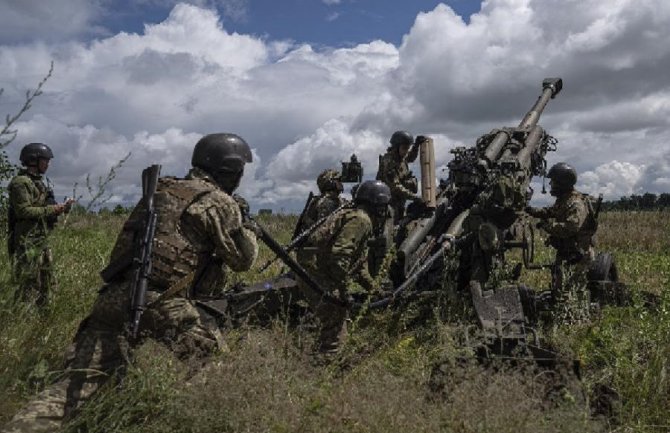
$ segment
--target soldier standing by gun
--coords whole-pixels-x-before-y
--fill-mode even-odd
[[[300,234],[320,220],[330,214],[345,203],[345,199],[340,196],[343,191],[343,187],[340,174],[337,170],[327,169],[320,173],[317,179],[317,185],[321,195],[309,199],[305,209],[299,218],[295,229],[293,238]]]
[[[391,194],[391,199],[390,203],[393,213],[393,220],[394,224],[398,224],[405,214],[405,204],[408,199],[419,203],[423,200],[415,194],[418,192],[418,184],[416,178],[409,169],[408,164],[416,160],[419,150],[419,146],[425,138],[424,136],[418,136],[414,142],[412,135],[405,131],[397,131],[392,134],[390,141],[391,146],[387,150],[385,154],[380,156],[379,166],[376,179],[383,182],[390,188]]]
[[[101,273],[105,283],[88,317],[81,323],[66,363],[66,373],[63,379],[49,387],[17,414],[4,431],[54,431],[110,378],[121,372],[131,349],[145,338],[151,338],[166,345],[181,359],[202,359],[225,346],[215,319],[199,306],[198,300],[216,298],[225,284],[227,268],[237,272],[248,270],[256,258],[258,249],[255,234],[244,225],[239,205],[231,196],[240,183],[245,164],[252,161],[249,145],[236,134],[209,134],[199,140],[193,151],[192,168],[186,178],[158,177],[158,165],[143,172],[144,195],[125,224],[112,251],[110,263]],[[154,214],[158,218],[146,218]]]
[[[594,238],[597,228],[597,217],[589,196],[574,189],[577,179],[577,172],[568,163],[560,162],[551,167],[547,175],[550,180],[550,194],[557,199],[551,207],[543,208],[526,207],[526,213],[541,220],[537,225],[549,234],[548,244],[557,249],[552,274],[552,293],[554,309],[553,323],[571,323],[587,320],[589,316],[589,293],[587,285],[587,276],[588,270],[595,257],[594,246]]]
[[[368,270],[368,242],[374,234],[375,228],[383,225],[388,217],[388,204],[391,198],[390,189],[381,181],[365,181],[357,189],[353,206],[330,216],[323,224],[311,234],[305,244],[298,252],[297,258],[300,265],[328,292],[345,303],[353,297],[367,297],[375,288],[374,281]],[[348,316],[348,309],[343,305],[338,305],[323,299],[301,281],[303,291],[320,322],[319,348],[320,352],[335,352],[346,332],[346,320]]]
[[[20,161],[24,167],[10,182],[8,186],[9,195],[8,218],[8,252],[13,261],[14,280],[20,285],[15,297],[27,301],[33,300],[40,307],[47,302],[49,291],[54,284],[52,269],[52,254],[48,244],[48,234],[53,229],[59,215],[69,211],[74,200],[67,200],[63,203],[56,203],[53,190],[45,184],[43,177],[53,156],[52,150],[45,143],[29,143],[23,147],[20,153]]]

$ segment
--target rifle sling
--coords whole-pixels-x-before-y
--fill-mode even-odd
[[[193,271],[188,274],[180,279],[159,295],[159,297],[150,303],[147,307],[151,307],[156,304],[162,301],[172,298],[180,292],[190,287],[194,279],[197,272]]]

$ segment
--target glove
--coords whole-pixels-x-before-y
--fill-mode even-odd
[[[247,220],[249,218],[250,214],[250,208],[248,202],[241,196],[233,193],[232,197],[237,203],[243,220]]]
[[[75,202],[75,199],[71,198],[68,198],[63,204],[65,213],[69,213],[70,212],[72,207]]]
[[[428,140],[428,136],[418,135],[415,139],[414,145],[417,146],[424,142],[425,142]]]
[[[248,219],[247,220],[243,222],[242,226],[246,229],[252,231],[255,235],[257,237],[261,237],[262,233],[262,231],[255,221]]]

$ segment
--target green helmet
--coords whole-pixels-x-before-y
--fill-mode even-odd
[[[573,190],[577,180],[577,174],[574,168],[565,162],[559,162],[551,167],[547,174],[547,177],[552,180],[552,187],[551,191],[552,195],[565,193]]]
[[[317,185],[321,194],[330,191],[335,191],[342,192],[343,189],[341,181],[341,176],[339,172],[333,169],[327,169],[320,173],[317,179]]]
[[[390,140],[392,147],[398,147],[402,145],[411,145],[414,141],[412,136],[408,131],[400,130],[393,133]]]
[[[354,199],[354,204],[368,204],[374,206],[385,206],[390,202],[391,194],[389,187],[381,181],[377,180],[369,180],[364,182],[356,189]]]
[[[52,151],[49,146],[43,143],[29,143],[24,146],[21,150],[19,158],[22,164],[26,166],[36,165],[39,159],[51,159],[54,157]]]
[[[196,143],[192,157],[192,165],[202,169],[211,174],[222,173],[237,173],[242,171],[245,163],[252,163],[252,155],[250,147],[242,138],[235,134],[229,133],[217,133],[204,136]]]

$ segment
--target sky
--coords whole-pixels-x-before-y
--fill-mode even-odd
[[[472,145],[478,136],[503,126],[515,126],[540,94],[543,77],[563,77],[564,90],[549,103],[539,123],[559,141],[557,151],[548,155],[549,165],[564,160],[579,170],[579,189],[611,199],[646,192],[662,193],[670,191],[670,5],[667,0],[471,0],[432,1],[332,0],[49,0],[0,0],[0,116],[16,112],[27,90],[35,87],[54,61],[54,70],[41,95],[17,125],[18,137],[6,151],[14,160],[24,142],[39,141],[50,144],[56,156],[48,173],[59,197],[72,194],[73,185],[104,174],[129,152],[133,153],[108,189],[112,204],[132,204],[138,197],[141,168],[156,162],[163,165],[163,174],[183,176],[189,168],[192,148],[199,138],[210,132],[234,132],[245,138],[254,151],[254,162],[247,167],[240,190],[254,209],[299,210],[321,170],[337,167],[354,152],[364,164],[366,177],[373,177],[392,132],[399,129],[434,137],[438,167],[445,167],[454,147]],[[535,203],[547,203],[551,198],[536,193]]]

